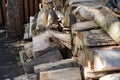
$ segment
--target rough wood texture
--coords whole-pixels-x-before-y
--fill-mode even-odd
[[[86,18],[88,20],[94,20],[104,31],[108,33],[113,40],[119,44],[120,42],[120,26],[119,28],[120,24],[120,23],[116,16],[114,15],[112,11],[111,12],[108,8],[104,7],[100,8],[102,9],[97,9],[90,7],[92,8],[84,6],[79,6],[74,12],[76,13],[77,12],[84,18]]]
[[[57,46],[56,45],[52,45],[52,43],[49,47],[43,50],[36,51],[32,51],[32,54],[34,58],[36,58],[49,52],[50,51],[58,49],[57,48]]]
[[[46,30],[46,31],[42,33],[39,35],[33,37],[33,50],[36,51],[43,50],[50,46],[50,42],[49,38],[53,37],[57,40],[61,42],[62,45],[64,45],[70,49],[71,49],[71,38],[70,34],[66,34],[56,31],[50,30]],[[43,47],[43,45],[44,45],[44,46]]]
[[[112,45],[117,44],[109,37],[110,36],[106,34],[103,30],[99,29],[95,30],[93,30],[81,32],[81,33],[79,34],[83,36],[82,41],[83,39],[83,45],[90,46],[99,46],[108,45]]]
[[[23,35],[23,0],[7,0],[7,18],[8,24],[7,22],[8,26],[7,27],[7,31],[8,37],[15,38],[20,36]]]
[[[78,67],[79,67],[78,63],[75,61],[71,59],[66,59],[68,60],[64,60],[52,63],[48,63],[34,66],[34,69],[35,73],[40,74],[38,73],[48,71],[52,70],[56,70],[65,68]]]
[[[75,31],[80,31],[93,29],[98,28],[98,25],[93,21],[87,21],[83,22],[76,23],[72,26],[72,30]]]
[[[32,52],[32,42],[31,42],[24,44],[24,47],[26,55],[30,58],[33,57]]]
[[[26,75],[21,75],[17,77],[14,78],[14,80],[37,80],[37,76],[34,74],[24,74]]]
[[[120,80],[120,73],[116,73],[114,74],[107,75],[105,76],[100,78],[99,80]]]
[[[97,50],[95,51],[94,60],[94,68],[97,72],[97,70],[101,70],[105,68],[114,67],[120,67],[120,50],[118,49],[108,50],[104,50],[100,49],[102,50]]]
[[[34,67],[36,65],[45,63],[54,62],[62,60],[62,57],[60,53],[57,49],[53,50],[52,50],[48,52],[43,55],[41,55],[41,56],[30,61],[25,63],[24,65],[23,63],[23,69],[24,69],[26,73],[30,73],[34,72],[33,66]]]
[[[81,80],[80,72],[79,68],[64,68],[66,69],[62,69],[51,71],[41,72],[40,75],[40,80]]]

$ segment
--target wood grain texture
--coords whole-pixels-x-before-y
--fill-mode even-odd
[[[101,70],[108,67],[108,68],[111,67],[120,67],[120,50],[119,49],[105,50],[100,49],[102,50],[97,50],[95,51],[94,60],[94,69],[97,70]]]

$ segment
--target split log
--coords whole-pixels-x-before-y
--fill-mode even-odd
[[[87,70],[87,68],[85,68],[85,76],[86,78],[95,79],[95,80],[100,78],[101,77],[108,75],[106,74],[111,74],[120,72],[120,68],[113,67],[111,68],[108,67],[108,68],[101,70],[96,71],[92,70],[94,71]]]
[[[8,21],[7,25],[8,23],[7,29],[7,33],[8,37],[12,38],[16,38],[22,36],[23,36],[24,32],[23,25],[23,0],[14,0],[16,1],[12,0],[7,0],[7,23]]]
[[[59,61],[63,58],[62,57],[60,53],[57,49],[53,50],[52,50],[43,55],[41,55],[41,56],[30,61],[23,64],[23,68],[26,73],[33,73],[34,72],[34,68],[32,68],[36,65],[46,63]]]
[[[82,80],[80,75],[80,71],[79,68],[64,68],[66,69],[62,69],[51,71],[41,72],[40,75],[40,80]]]
[[[97,9],[84,6],[79,6],[74,12],[76,13],[77,12],[84,18],[88,20],[94,20],[96,23],[97,24],[106,32],[107,32],[114,41],[119,44],[120,42],[120,26],[119,28],[120,24],[120,23],[118,19],[113,13],[112,11],[105,7],[100,8],[102,9]]]
[[[56,70],[65,68],[78,67],[79,67],[78,63],[75,61],[71,59],[66,59],[68,60],[64,60],[52,63],[48,63],[35,66],[34,65],[34,70],[36,74],[40,74],[38,73],[48,71],[52,70]]]
[[[26,55],[30,58],[33,57],[32,52],[32,42],[31,42],[24,44],[24,47]]]
[[[57,45],[53,45],[51,44],[50,46],[43,50],[36,51],[32,50],[32,54],[34,58],[40,57],[41,56],[49,52],[50,51],[57,49]]]
[[[62,44],[69,48],[70,50],[71,48],[71,38],[70,34],[67,34],[61,33],[57,31],[50,30],[46,30],[46,31],[37,36],[34,36],[33,39],[33,49],[34,51],[38,51],[43,50],[49,47],[50,46],[50,42],[49,38],[53,37],[61,42],[61,44]],[[44,46],[43,47],[43,45],[44,45]]]
[[[14,80],[32,80],[30,79],[34,80],[37,80],[37,76],[34,74],[24,74],[26,75],[21,75],[17,77],[14,78]]]
[[[114,74],[107,75],[105,76],[100,78],[99,80],[120,80],[120,73],[116,73]]]
[[[86,46],[97,46],[110,45],[115,45],[116,43],[109,37],[110,36],[106,34],[103,30],[99,29],[95,30],[93,30],[81,32],[80,35],[81,35],[83,39],[82,38],[83,42],[82,44]]]
[[[98,28],[98,25],[92,20],[93,21],[89,21],[76,23],[72,26],[72,30],[75,31],[80,31],[93,29]]]
[[[25,55],[25,51],[19,51],[20,61],[23,65],[28,58],[26,54]]]
[[[50,45],[49,37],[52,35],[48,34],[50,33],[44,32],[39,35],[32,37],[33,43],[33,51],[38,51],[43,50],[49,47]],[[44,46],[43,47],[43,45],[44,45]]]
[[[94,68],[97,72],[97,70],[101,70],[107,68],[114,67],[118,67],[119,69],[120,65],[120,53],[119,55],[120,51],[119,49],[108,50],[104,50],[100,49],[102,50],[97,50],[95,51],[94,60]]]

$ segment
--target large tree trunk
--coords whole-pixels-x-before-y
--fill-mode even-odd
[[[19,36],[23,35],[23,0],[7,0],[7,20],[8,18],[7,22],[8,21],[7,25],[8,23],[7,30],[8,37],[13,38],[19,37]]]

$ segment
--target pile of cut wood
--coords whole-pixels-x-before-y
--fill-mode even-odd
[[[40,3],[40,12],[33,17],[30,17],[30,23],[26,24],[25,25],[25,30],[24,39],[28,41],[29,39],[29,42],[24,43],[24,50],[19,52],[22,65],[23,68],[25,72],[25,74],[15,78],[14,80],[68,80],[81,80],[88,79],[97,79],[104,80],[111,77],[115,79],[111,79],[113,80],[118,79],[120,75],[119,73],[120,71],[120,45],[119,47],[120,41],[120,24],[119,20],[114,13],[105,6],[102,5],[102,1],[94,0],[42,0],[42,3]],[[83,69],[84,67],[84,71],[83,73]]]

